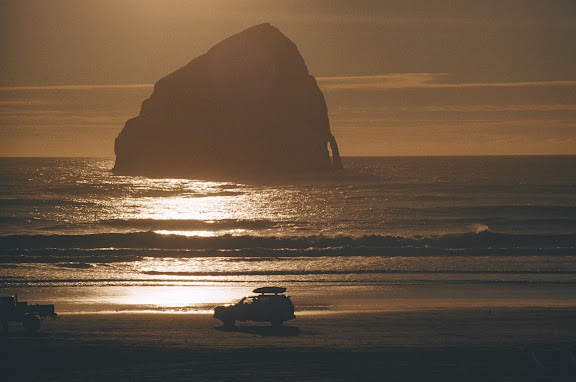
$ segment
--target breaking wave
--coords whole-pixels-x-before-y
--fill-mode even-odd
[[[239,236],[228,235],[209,237],[158,234],[154,232],[116,233],[77,235],[16,235],[0,236],[0,263],[39,261],[55,262],[71,259],[105,262],[128,261],[147,256],[154,257],[203,257],[216,256],[239,257],[358,256],[447,256],[454,255],[515,256],[576,255],[576,234],[530,235],[495,233],[481,229],[479,233],[472,233],[426,236],[389,236],[385,235],[349,236],[253,236],[249,235]]]

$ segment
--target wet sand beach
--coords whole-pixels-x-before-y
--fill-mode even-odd
[[[300,380],[319,381],[381,380],[394,381],[446,380],[461,381],[576,381],[576,308],[499,308],[498,309],[430,310],[403,312],[365,312],[303,313],[277,331],[265,324],[240,323],[233,329],[221,328],[220,322],[205,314],[134,313],[110,314],[66,314],[54,321],[45,321],[38,335],[29,335],[16,324],[12,325],[8,336],[1,339],[2,380],[99,381],[192,381],[219,380],[296,381]]]

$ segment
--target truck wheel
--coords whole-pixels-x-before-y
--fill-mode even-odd
[[[22,322],[23,322],[23,327],[30,332],[34,333],[35,332],[39,330],[41,325],[41,322],[39,318],[33,315],[29,314],[25,315]]]

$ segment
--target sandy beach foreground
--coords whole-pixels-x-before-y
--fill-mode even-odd
[[[351,380],[434,380],[521,381],[576,380],[576,308],[530,308],[502,309],[447,310],[402,312],[301,314],[278,331],[267,326],[248,323],[240,324],[234,329],[225,329],[208,314],[67,314],[54,321],[45,321],[40,333],[34,336],[26,334],[19,325],[13,325],[8,336],[1,339],[2,380],[105,381],[284,380],[346,381]]]

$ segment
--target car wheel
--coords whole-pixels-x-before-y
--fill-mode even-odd
[[[224,319],[226,320],[222,320],[224,328],[225,327],[233,327],[235,324],[236,320],[232,319]]]

